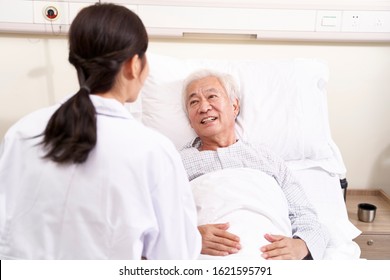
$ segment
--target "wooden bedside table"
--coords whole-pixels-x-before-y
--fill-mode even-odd
[[[390,198],[381,190],[355,190],[347,190],[346,201],[347,208],[349,219],[356,227],[362,231],[362,234],[354,240],[358,243],[361,249],[361,258],[378,260],[383,259],[390,260]],[[359,203],[369,203],[377,206],[376,216],[374,222],[370,223],[367,223],[359,221],[357,216],[358,206]]]

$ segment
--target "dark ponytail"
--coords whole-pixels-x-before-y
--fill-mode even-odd
[[[69,62],[74,65],[77,71],[80,89],[74,96],[69,99],[53,114],[46,127],[42,143],[47,150],[45,157],[59,163],[82,163],[86,161],[91,150],[95,147],[97,140],[97,128],[95,108],[89,96],[91,94],[104,93],[110,90],[114,85],[116,77],[123,63],[137,54],[142,58],[147,49],[148,43],[148,38],[145,27],[137,15],[125,7],[113,4],[96,4],[81,10],[72,23],[69,33]]]
[[[85,162],[89,153],[94,147],[96,143],[96,114],[95,109],[89,97],[86,89],[81,88],[79,92],[63,104],[54,114],[49,121],[44,133],[44,144],[48,149],[46,156],[56,162],[63,163],[69,162],[78,163]]]

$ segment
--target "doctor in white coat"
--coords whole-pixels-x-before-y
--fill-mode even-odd
[[[141,20],[127,8],[111,4],[98,4],[82,9],[72,23],[69,34],[69,60],[77,70],[80,86],[80,90],[62,104],[40,110],[21,119],[7,132],[0,148],[0,259],[196,259],[201,251],[201,240],[196,223],[196,210],[186,174],[179,156],[172,143],[163,136],[145,127],[134,119],[123,106],[125,102],[135,101],[148,74],[148,65],[145,53],[148,45],[147,33]]]

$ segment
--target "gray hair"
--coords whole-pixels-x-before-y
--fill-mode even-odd
[[[216,77],[224,88],[230,100],[234,101],[235,99],[240,100],[239,88],[233,76],[229,74],[225,73],[221,73],[213,70],[205,69],[200,70],[196,71],[191,74],[184,80],[182,90],[182,106],[187,116],[188,114],[186,103],[186,91],[188,87],[192,82],[208,77]]]

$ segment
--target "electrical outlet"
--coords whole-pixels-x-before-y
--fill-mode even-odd
[[[34,23],[46,24],[50,23],[51,24],[63,24],[61,25],[69,24],[68,2],[59,2],[39,1],[34,1]]]
[[[358,32],[361,25],[362,17],[362,15],[360,11],[345,11],[343,12],[342,25],[342,31],[345,32]]]
[[[358,29],[359,27],[359,15],[352,15],[351,25],[353,29]]]
[[[375,32],[390,32],[390,11],[343,11],[342,30],[344,32],[368,32],[366,33]]]

